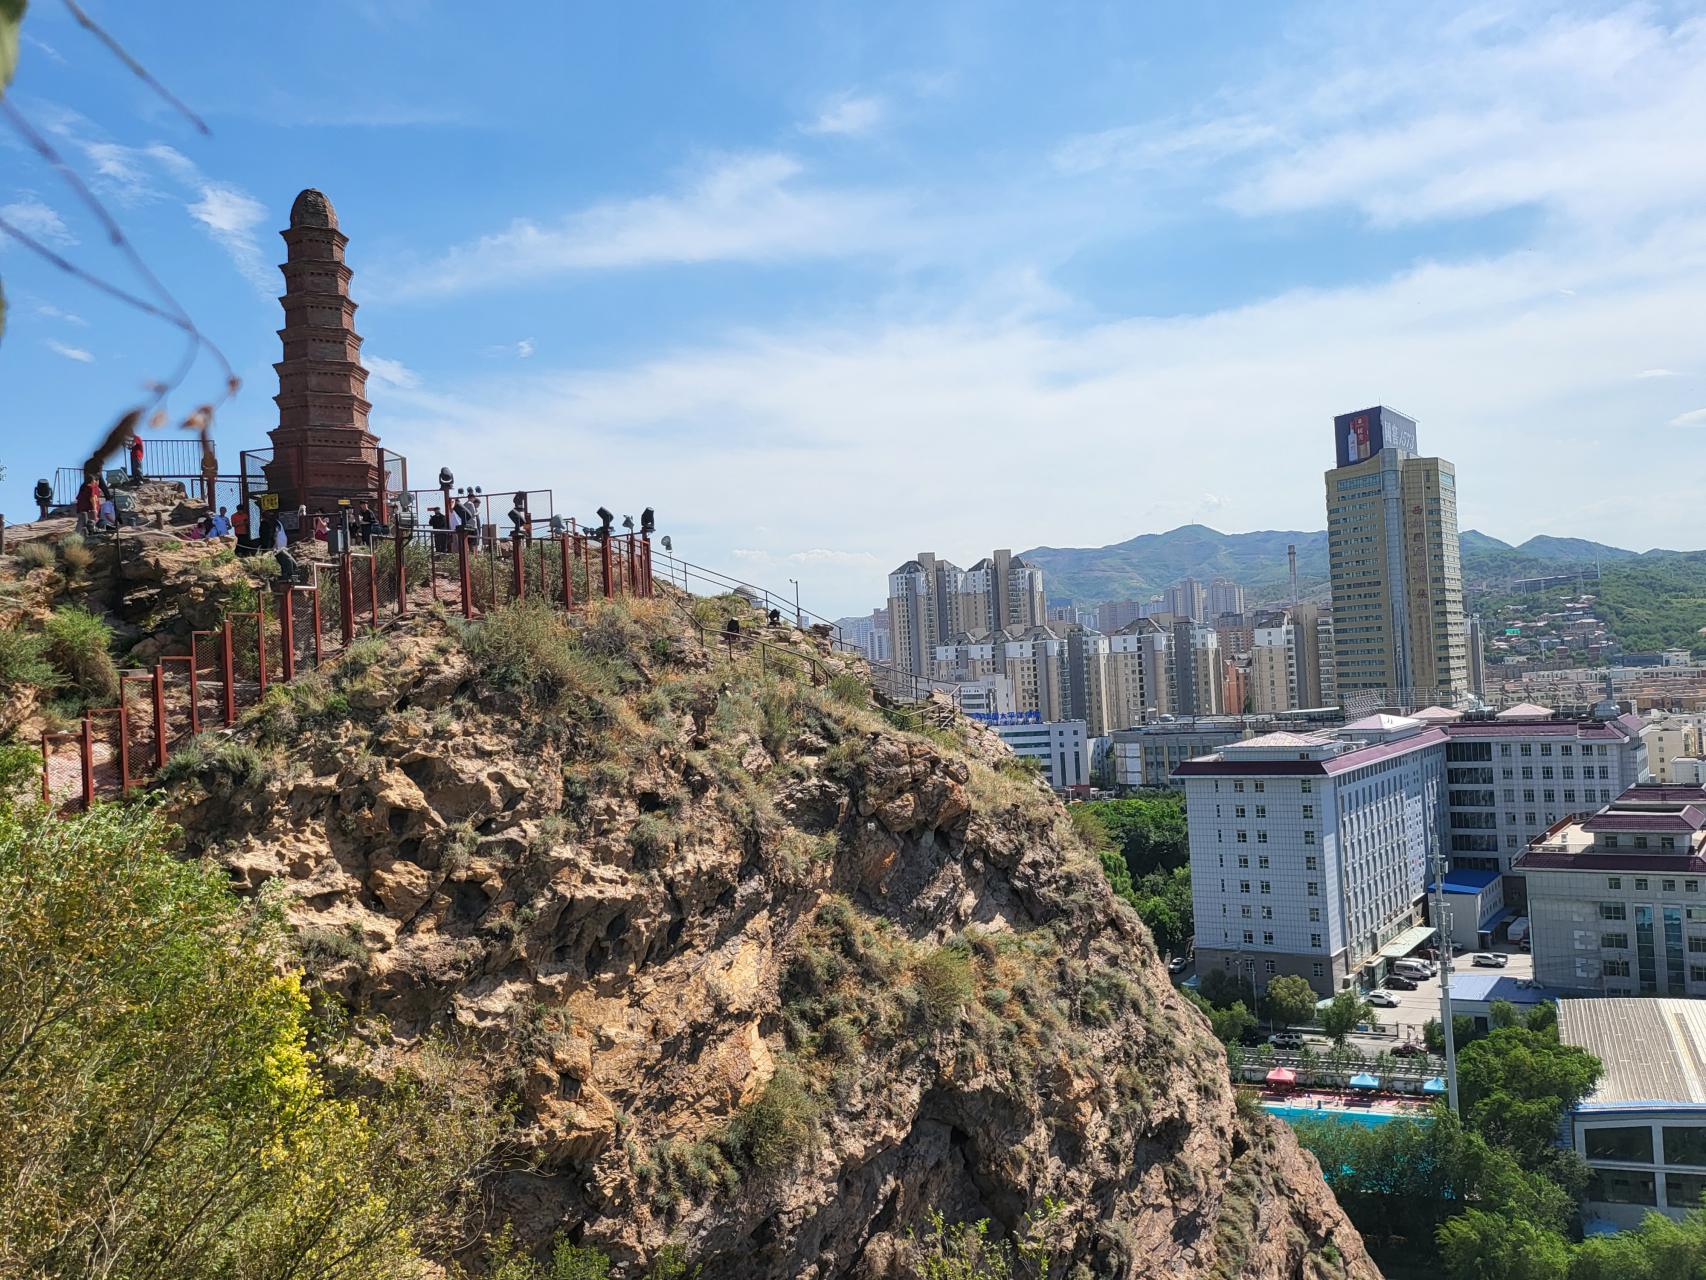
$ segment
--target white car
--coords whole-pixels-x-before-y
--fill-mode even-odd
[[[1477,967],[1495,967],[1502,968],[1508,966],[1508,956],[1498,953],[1481,952],[1473,955],[1472,964]]]
[[[1384,1008],[1398,1008],[1401,1003],[1399,999],[1388,991],[1376,990],[1368,995],[1368,1003],[1374,1006]]]

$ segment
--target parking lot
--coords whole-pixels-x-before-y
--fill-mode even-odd
[[[1390,991],[1400,1001],[1397,1008],[1376,1008],[1376,1018],[1384,1033],[1377,1036],[1353,1036],[1352,1040],[1367,1051],[1376,1052],[1391,1049],[1394,1044],[1411,1040],[1421,1042],[1423,1024],[1440,1015],[1440,984],[1437,978],[1418,981],[1416,991]],[[1513,979],[1524,980],[1532,978],[1532,958],[1529,954],[1509,949],[1494,949],[1508,959],[1503,969],[1479,968],[1473,965],[1471,953],[1454,956],[1453,973],[1499,974]]]

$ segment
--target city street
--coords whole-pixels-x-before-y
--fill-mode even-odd
[[[1436,978],[1418,982],[1416,991],[1390,991],[1401,1002],[1398,1008],[1377,1008],[1375,1014],[1384,1034],[1376,1036],[1353,1036],[1352,1041],[1367,1052],[1389,1051],[1396,1044],[1411,1040],[1420,1043],[1424,1022],[1440,1017],[1440,984]],[[1454,955],[1453,974],[1499,975],[1520,981],[1532,978],[1532,957],[1527,953],[1509,949],[1494,948],[1509,958],[1503,969],[1479,968],[1472,964],[1472,952]]]

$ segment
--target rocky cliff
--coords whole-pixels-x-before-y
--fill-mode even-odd
[[[195,853],[220,860],[244,889],[281,895],[299,928],[312,978],[408,1051],[428,1036],[448,1035],[478,1054],[491,1089],[516,1100],[514,1139],[492,1184],[493,1210],[529,1245],[565,1237],[603,1250],[637,1275],[665,1244],[676,1244],[711,1278],[909,1275],[909,1241],[939,1211],[949,1222],[990,1218],[996,1234],[1037,1224],[1060,1276],[1371,1277],[1378,1275],[1312,1162],[1282,1126],[1234,1103],[1220,1046],[1171,986],[1144,928],[1076,842],[1061,805],[990,736],[939,706],[923,716],[877,705],[861,673],[797,633],[768,633],[800,658],[705,645],[737,603],[671,600],[601,606],[574,627],[546,611],[509,611],[469,630],[430,616],[357,646],[334,673],[279,690],[225,740],[206,739],[173,766],[169,801]]]

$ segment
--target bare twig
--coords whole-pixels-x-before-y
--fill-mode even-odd
[[[108,33],[91,19],[74,0],[65,0],[65,4],[77,22],[100,41],[136,75],[204,135],[210,135],[210,130],[204,121],[160,82]]]

